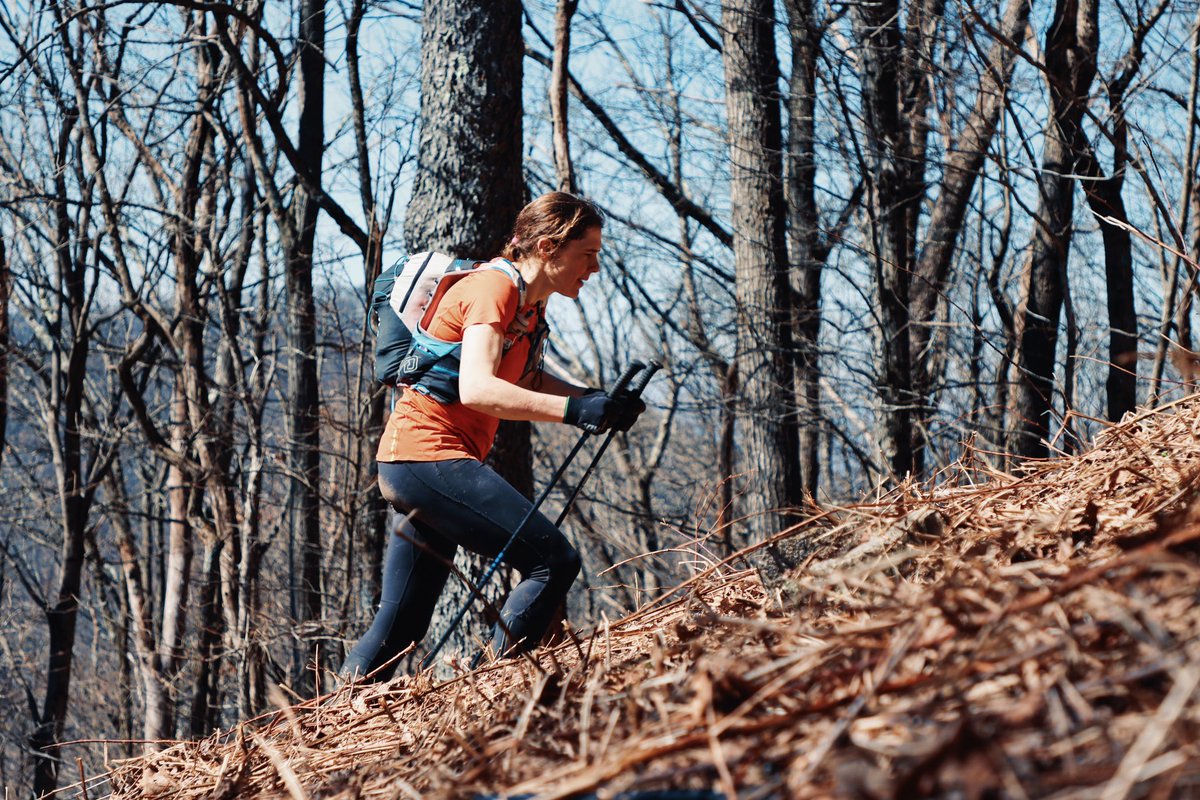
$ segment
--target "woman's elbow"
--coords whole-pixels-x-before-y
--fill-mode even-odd
[[[486,411],[487,401],[490,394],[484,381],[465,379],[460,376],[459,387],[459,401],[467,408],[478,411]]]

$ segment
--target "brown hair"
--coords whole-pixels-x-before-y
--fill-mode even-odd
[[[553,241],[556,250],[569,241],[582,238],[591,227],[603,227],[604,214],[592,201],[564,192],[546,193],[525,206],[518,215],[510,239],[502,251],[502,257],[514,262],[531,255],[535,252],[537,241],[544,237]]]

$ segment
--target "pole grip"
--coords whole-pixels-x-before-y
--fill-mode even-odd
[[[630,393],[634,396],[640,396],[655,373],[663,367],[662,363],[655,360],[651,360],[648,366],[644,368],[630,386]]]
[[[625,390],[636,376],[645,369],[645,365],[640,361],[634,360],[618,378],[616,382],[608,394],[613,396]]]

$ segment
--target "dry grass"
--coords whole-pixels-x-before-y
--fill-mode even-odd
[[[935,490],[908,485],[873,503],[827,512],[798,529],[814,548],[811,561],[770,597],[752,570],[712,569],[633,615],[578,641],[436,684],[428,672],[367,688],[345,687],[328,702],[310,701],[211,738],[112,766],[111,785],[118,799],[161,793],[180,798],[274,796],[463,798],[479,793],[560,798],[591,792],[696,787],[717,789],[729,797],[987,797],[1200,797],[1200,710],[1195,699],[1200,677],[1200,399],[1191,399],[1113,427],[1084,455],[1052,461],[1020,477],[989,473],[968,454]]]

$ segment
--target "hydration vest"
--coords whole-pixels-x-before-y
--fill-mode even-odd
[[[522,338],[531,338],[529,359],[525,367],[526,374],[540,365],[541,347],[548,332],[544,317],[544,303],[525,310],[526,283],[513,264],[504,259],[482,262],[460,259],[434,252],[422,252],[399,260],[376,280],[372,297],[372,307],[379,320],[376,343],[376,377],[388,386],[408,385],[442,403],[457,403],[461,342],[442,341],[425,330],[439,302],[452,284],[480,269],[494,269],[507,275],[519,289],[518,313],[505,332],[505,351]]]

